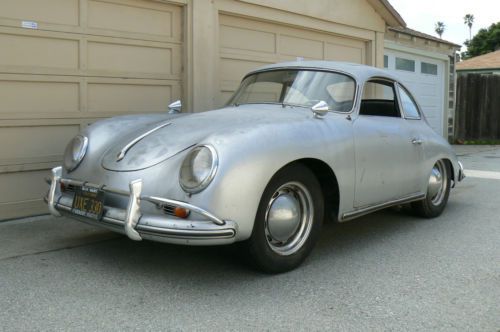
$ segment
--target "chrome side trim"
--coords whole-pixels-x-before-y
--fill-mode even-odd
[[[155,235],[162,235],[171,237],[172,236],[177,237],[202,238],[206,237],[213,238],[217,237],[224,238],[230,238],[234,237],[235,233],[234,229],[226,229],[214,231],[192,230],[186,230],[178,229],[174,230],[142,225],[139,225],[137,229],[142,233],[145,233]]]
[[[62,166],[54,167],[51,172],[50,187],[48,194],[47,200],[48,206],[50,213],[54,216],[60,217],[61,213],[56,209],[56,196],[60,196],[60,188],[59,186],[61,178],[62,172]]]
[[[130,194],[124,226],[126,235],[131,239],[137,241],[143,240],[139,234],[135,229],[141,215],[140,210],[140,196],[142,189],[142,179],[138,179],[130,182],[129,186],[130,190]]]
[[[150,196],[145,196],[147,197],[142,197],[142,199],[150,202],[159,204],[163,203],[177,205],[183,208],[187,209],[191,211],[199,214],[207,218],[211,221],[217,225],[222,226],[226,224],[226,222],[207,211],[191,204],[174,200],[167,199],[163,198]]]
[[[125,156],[129,149],[133,147],[134,145],[147,136],[160,129],[167,126],[172,124],[171,122],[167,122],[160,125],[144,133],[131,141],[125,146],[123,147],[117,156],[116,162],[117,161],[121,161]]]
[[[181,221],[181,223],[174,220],[144,216],[140,219],[147,224],[138,224],[135,229],[143,239],[148,235],[156,238],[161,237],[165,238],[164,242],[169,242],[168,239],[176,238],[184,240],[189,239],[209,240],[224,239],[234,239],[236,232],[236,226],[234,222],[226,222],[226,228],[219,228],[219,226],[209,222],[203,221]],[[55,203],[57,208],[70,216],[88,224],[107,228],[120,233],[125,234],[124,221],[125,211],[116,208],[106,207],[106,212],[101,221],[97,221],[71,214],[71,197],[63,196],[59,203]]]
[[[340,221],[345,221],[353,219],[370,213],[375,211],[399,204],[403,204],[423,199],[427,196],[424,194],[420,193],[418,194],[412,195],[394,200],[370,206],[353,211],[344,213],[342,216]]]

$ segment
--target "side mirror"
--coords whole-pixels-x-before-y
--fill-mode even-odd
[[[312,106],[311,109],[314,114],[314,117],[319,118],[323,117],[329,112],[329,108],[328,104],[324,101],[319,101],[319,102]]]
[[[182,108],[182,104],[180,100],[178,100],[168,105],[169,111],[168,113],[171,114],[175,114],[180,113]]]

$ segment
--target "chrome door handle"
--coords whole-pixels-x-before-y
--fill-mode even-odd
[[[418,138],[413,138],[411,141],[412,144],[416,145],[420,145],[424,142],[420,139]]]

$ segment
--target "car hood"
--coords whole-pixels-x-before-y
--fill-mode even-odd
[[[236,107],[229,107],[212,111],[189,114],[172,118],[166,117],[153,123],[149,123],[133,129],[128,133],[120,135],[119,142],[113,142],[111,147],[104,153],[101,164],[106,169],[114,171],[134,171],[144,169],[155,165],[199,143],[205,143],[210,136],[217,135],[227,137],[236,134],[240,135],[251,131],[257,127],[268,126],[273,126],[272,130],[286,127],[290,122],[305,121],[312,118],[312,113],[306,109],[297,107],[283,107],[279,105],[260,105],[244,105]]]

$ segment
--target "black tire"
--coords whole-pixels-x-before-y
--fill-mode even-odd
[[[310,169],[301,164],[293,164],[281,170],[272,177],[261,198],[255,220],[251,238],[244,244],[250,259],[256,268],[267,273],[279,273],[289,271],[300,265],[310,253],[318,239],[323,221],[324,213],[324,200],[320,185],[317,179]],[[272,210],[275,203],[282,195],[281,189],[285,193],[283,196],[291,197],[295,199],[293,206],[300,206],[297,220],[309,220],[298,224],[291,233],[289,239],[282,242],[274,239],[271,233],[272,225],[282,225],[282,223],[292,224],[297,221],[272,221]],[[301,239],[295,247],[290,245]],[[290,187],[290,192],[282,189]],[[309,199],[303,199],[304,194]],[[304,229],[308,229],[307,234],[305,233]],[[287,252],[287,246],[291,246]],[[292,190],[296,189],[297,193]],[[308,211],[312,213],[312,217]]]
[[[415,202],[411,204],[412,209],[415,214],[421,217],[428,218],[434,218],[439,216],[444,210],[446,206],[449,196],[451,185],[451,168],[448,162],[444,160],[440,160],[434,165],[433,170],[437,167],[445,172],[445,177],[443,180],[443,187],[441,196],[437,200],[437,196],[431,194],[431,190],[430,186],[429,186],[426,198],[422,200]]]

